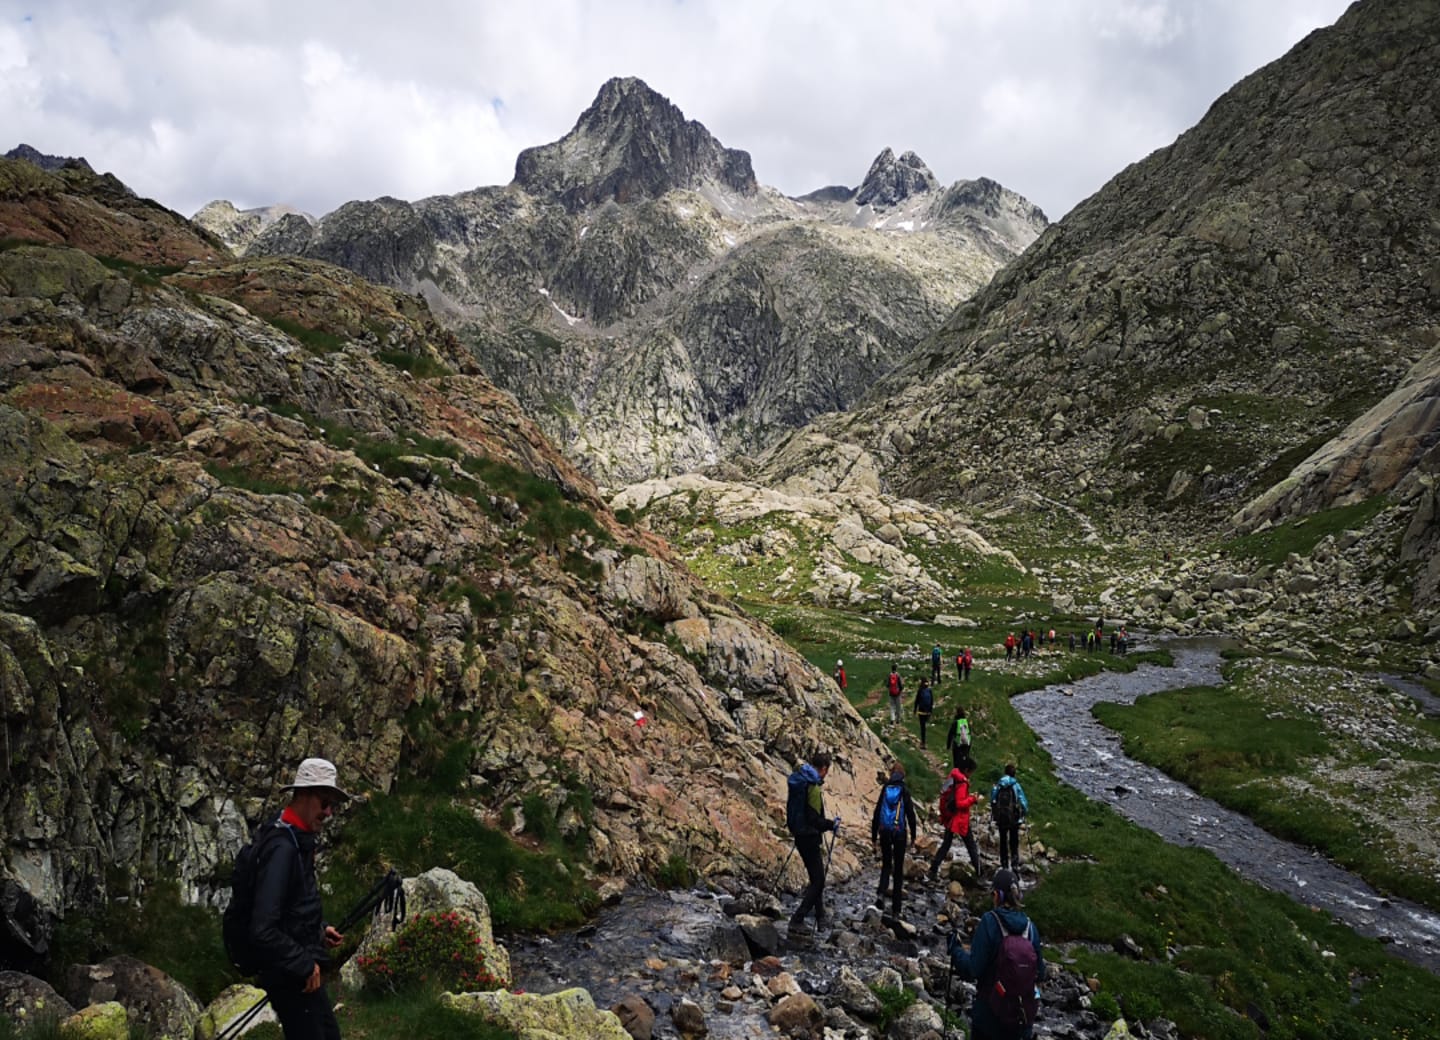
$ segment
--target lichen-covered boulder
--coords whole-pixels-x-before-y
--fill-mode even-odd
[[[597,1009],[588,991],[577,987],[548,995],[520,994],[503,991],[444,995],[441,999],[444,1006],[479,1015],[516,1033],[524,1040],[632,1040],[617,1017],[612,1011]]]
[[[17,971],[0,971],[0,1015],[18,1023],[33,1021],[48,1016],[64,1018],[73,1014],[75,1010],[50,984],[38,978]]]
[[[129,1040],[129,1019],[126,1008],[117,1001],[108,1001],[85,1007],[64,1019],[60,1022],[60,1034],[72,1040]]]
[[[210,1040],[226,1030],[236,1019],[245,1015],[266,997],[264,991],[254,986],[242,983],[228,987],[205,1009],[195,1027],[195,1040]],[[243,1035],[262,1023],[277,1023],[278,1019],[272,1007],[267,1003],[241,1028],[233,1036]]]
[[[77,965],[68,970],[64,982],[64,995],[77,1007],[114,1001],[118,1003],[137,1020],[146,1024],[148,1035],[156,1040],[191,1040],[201,1013],[198,1003],[182,985],[161,970],[129,956],[114,956],[94,965]]]

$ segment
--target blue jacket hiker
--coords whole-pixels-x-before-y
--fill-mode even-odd
[[[822,837],[825,832],[838,830],[839,818],[830,819],[825,816],[821,787],[830,767],[830,755],[819,753],[795,770],[788,779],[787,802],[787,824],[807,872],[808,882],[800,903],[789,921],[792,929],[803,926],[804,919],[813,909],[817,928],[825,924],[825,915],[822,899],[825,880],[825,862],[822,852]]]
[[[972,1040],[1028,1040],[1033,1036],[1038,1007],[1038,983],[1046,977],[1039,931],[1020,907],[1020,880],[1010,870],[998,870],[992,883],[993,909],[985,913],[977,924],[968,951],[953,931],[947,944],[952,966],[963,979],[976,982],[976,994],[971,1008]]]
[[[904,858],[907,841],[913,847],[917,831],[917,819],[910,794],[905,784],[905,770],[899,762],[893,762],[889,779],[880,792],[872,815],[871,838],[872,848],[878,848],[882,858],[882,866],[877,895],[877,906],[882,905],[893,876],[892,913],[898,918],[901,910]]]
[[[1019,840],[1020,828],[1029,811],[1029,804],[1021,785],[1016,777],[1016,766],[1012,763],[1006,763],[1004,774],[992,788],[991,797],[991,812],[998,831],[1001,868],[1020,869]]]

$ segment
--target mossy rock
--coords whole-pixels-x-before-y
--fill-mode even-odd
[[[111,1001],[88,1006],[63,1020],[60,1025],[60,1034],[70,1040],[129,1040],[129,1023],[126,1008],[118,1002]]]
[[[519,1036],[531,1040],[554,1037],[560,1040],[630,1040],[618,1017],[611,1011],[597,1009],[589,992],[578,987],[548,995],[520,994],[503,991],[443,995],[441,999],[443,1006],[479,1015],[514,1032]]]

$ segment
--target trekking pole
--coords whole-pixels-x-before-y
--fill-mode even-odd
[[[839,819],[837,816],[835,828],[832,831],[828,849],[825,867],[826,874],[828,875],[838,832],[839,824]]]
[[[770,887],[771,896],[776,895],[788,864],[796,849],[795,839],[792,836],[792,842],[785,858]]]
[[[406,916],[406,904],[402,879],[393,867],[356,905],[337,927],[337,931],[346,931],[366,915],[378,909],[391,914],[393,929],[403,922]],[[213,1040],[233,1040],[244,1032],[248,1026],[271,1000],[267,994],[244,1013],[233,1020]]]

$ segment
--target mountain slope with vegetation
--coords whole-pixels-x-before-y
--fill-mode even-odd
[[[423,845],[438,862],[467,823],[565,844],[571,864],[512,865],[494,889],[513,901],[567,876],[569,913],[586,905],[585,875],[658,876],[676,856],[697,874],[746,876],[773,870],[783,852],[776,795],[795,760],[819,746],[845,749],[830,796],[852,818],[863,812],[859,783],[879,769],[880,747],[828,680],[748,615],[698,586],[659,539],[618,522],[591,485],[478,370],[469,351],[414,298],[316,260],[232,257],[185,221],[82,170],[52,174],[0,161],[0,694],[7,782],[0,793],[0,882],[5,894],[0,959],[11,965],[43,960],[58,927],[163,881],[189,902],[213,902],[223,890],[228,861],[303,756],[326,755],[370,801],[371,826],[450,820],[448,833],[415,834],[377,854],[400,857]],[[66,244],[104,242],[103,256]]]

